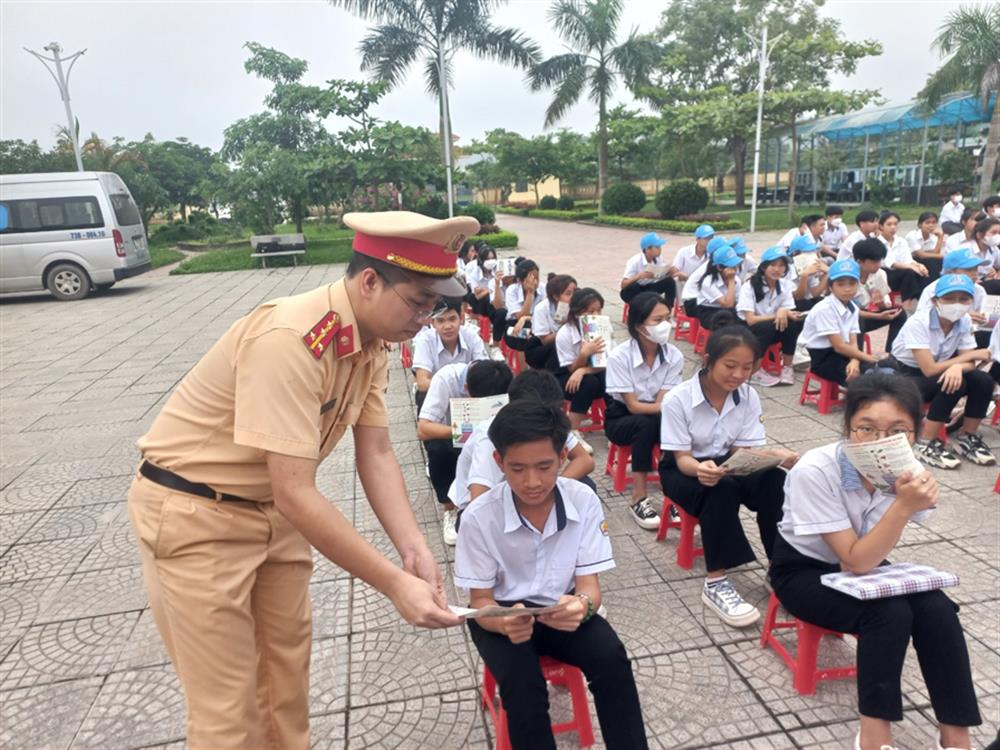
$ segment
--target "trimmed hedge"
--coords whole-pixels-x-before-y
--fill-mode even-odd
[[[641,210],[645,205],[647,200],[644,191],[635,184],[626,182],[614,184],[606,188],[601,198],[601,206],[604,213],[611,214],[619,214],[631,211]]]
[[[497,207],[497,212],[534,218],[553,219],[567,221],[580,221],[592,219],[599,214],[596,210],[560,210],[528,209]]]
[[[528,216],[531,209],[518,207],[504,206],[498,206],[494,208],[496,213],[513,215]]]
[[[651,229],[685,233],[692,232],[699,226],[699,222],[655,219],[647,219],[609,215],[592,218],[593,223],[614,226],[620,226],[641,229]],[[719,222],[713,222],[713,226],[716,231],[734,230],[743,228],[742,222],[734,220]]]
[[[662,218],[666,219],[675,220],[684,215],[696,214],[704,209],[709,201],[709,195],[707,190],[692,180],[684,179],[670,183],[658,192],[655,197],[655,205]]]
[[[554,210],[558,209],[558,201],[553,195],[546,195],[541,198],[538,207],[544,210]]]
[[[475,241],[484,241],[496,248],[509,248],[518,246],[519,239],[516,233],[508,231],[500,231],[500,232],[489,234],[480,234],[471,239]]]

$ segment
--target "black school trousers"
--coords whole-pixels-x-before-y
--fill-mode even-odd
[[[585,414],[589,413],[593,401],[599,398],[603,398],[605,394],[605,371],[601,370],[596,373],[588,373],[582,377],[579,387],[574,394],[566,390],[566,385],[571,374],[567,368],[563,367],[556,372],[556,377],[564,391],[564,398],[570,402],[570,413]]]
[[[661,414],[632,414],[624,403],[610,398],[605,415],[605,432],[609,442],[622,446],[631,446],[631,465],[633,473],[647,473],[653,470],[652,457],[653,449],[660,441]]]
[[[472,305],[473,311],[478,315],[487,317],[491,320],[492,339],[494,344],[498,344],[501,340],[506,332],[507,320],[507,312],[506,308],[495,308],[488,296],[481,299],[477,299]]]
[[[665,276],[653,283],[643,284],[637,281],[621,289],[620,293],[620,297],[627,305],[636,296],[641,293],[648,292],[652,292],[662,296],[666,299],[668,307],[672,310],[676,299],[676,283],[674,279],[668,276]]]
[[[936,718],[939,722],[957,726],[975,726],[981,724],[964,634],[957,614],[959,607],[940,590],[874,600],[862,601],[822,585],[820,578],[823,574],[840,571],[840,567],[801,554],[779,535],[769,573],[772,587],[785,609],[799,619],[830,630],[857,635],[857,685],[859,712],[864,716],[891,721],[903,720],[901,679],[908,643],[912,640]]]
[[[434,439],[423,442],[428,460],[428,472],[439,503],[446,504],[452,503],[448,496],[448,490],[455,479],[457,462],[458,457],[461,451],[453,446],[451,439]]]
[[[807,348],[811,363],[809,368],[812,373],[822,378],[836,382],[846,387],[847,383],[846,369],[849,361],[847,357],[836,352],[831,346],[827,348]],[[860,362],[861,372],[866,372],[876,366],[872,363]]]
[[[918,388],[925,403],[930,402],[926,419],[936,422],[949,422],[952,411],[961,397],[966,396],[964,416],[976,419],[985,417],[989,403],[992,398],[994,382],[989,373],[979,370],[966,371],[963,375],[963,383],[954,393],[948,394],[943,391],[937,377],[926,377],[920,369],[900,363],[899,370],[902,374],[913,379]]]
[[[866,334],[884,327],[888,326],[887,339],[885,349],[889,352],[894,341],[909,316],[902,310],[894,319],[887,320],[859,317],[859,326],[861,330],[860,340]],[[859,341],[858,348],[863,348]]]
[[[762,355],[766,352],[769,347],[776,343],[780,343],[782,354],[787,355],[794,355],[796,348],[797,341],[804,325],[804,321],[789,320],[784,331],[779,331],[773,320],[758,323],[748,326],[756,338]]]
[[[745,506],[756,513],[758,531],[766,553],[770,559],[782,511],[786,473],[778,468],[757,472],[748,476],[725,476],[713,487],[705,487],[695,478],[682,473],[677,466],[672,451],[667,451],[661,459],[659,471],[663,493],[699,521],[707,571],[733,568],[756,560],[756,556],[745,535],[739,514],[741,506]],[[727,456],[712,459],[720,466]]]
[[[472,619],[468,623],[472,640],[486,665],[495,678],[508,719],[507,724],[513,750],[555,750],[556,743],[552,732],[547,688],[539,664],[539,656],[548,656],[577,667],[583,672],[593,698],[604,741],[608,750],[644,750],[648,748],[639,698],[630,662],[623,644],[611,626],[597,614],[573,632],[555,630],[536,621],[531,639],[521,644],[513,644],[506,636],[483,629]]]
[[[929,276],[925,277],[910,269],[905,268],[901,269],[887,269],[886,273],[889,286],[892,291],[899,292],[903,301],[912,300],[918,300],[925,286],[931,281]]]

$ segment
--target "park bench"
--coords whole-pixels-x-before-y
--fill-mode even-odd
[[[250,258],[260,259],[262,269],[266,267],[267,258],[284,257],[292,257],[293,265],[297,266],[297,257],[305,254],[305,239],[303,234],[283,234],[281,235],[259,235],[251,236],[250,243],[253,251]]]

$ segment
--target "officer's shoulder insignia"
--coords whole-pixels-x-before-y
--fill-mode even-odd
[[[340,329],[340,318],[336,312],[330,311],[322,318],[303,336],[303,340],[310,352],[317,360],[321,358]]]

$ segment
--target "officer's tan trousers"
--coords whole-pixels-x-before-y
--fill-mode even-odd
[[[282,748],[307,750],[309,746],[308,705],[311,614],[308,585],[312,569],[311,546],[272,505],[251,506],[209,500],[167,489],[137,474],[129,491],[129,517],[142,554],[144,578],[156,624],[184,689],[187,705],[187,738],[189,748],[203,750],[222,748]]]

